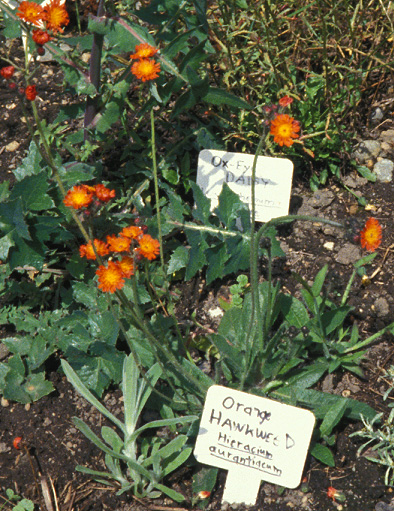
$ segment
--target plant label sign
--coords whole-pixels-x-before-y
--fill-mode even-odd
[[[296,488],[300,483],[302,474],[316,417],[310,411],[218,385],[209,387],[202,415],[199,432],[194,451],[194,455],[198,462],[228,470],[223,500],[231,504],[240,503],[255,505],[261,480],[289,488]]]
[[[223,183],[227,183],[233,192],[237,194],[242,201],[251,207],[251,184],[254,155],[216,150],[202,150],[199,154],[197,174],[197,184],[211,201],[212,211],[218,204],[218,197],[222,189]],[[293,173],[293,164],[290,159],[259,156],[256,164],[255,187],[255,196],[256,220],[260,222],[266,222],[276,217],[288,215]]]

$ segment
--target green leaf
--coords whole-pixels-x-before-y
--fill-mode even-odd
[[[325,334],[328,335],[334,331],[337,328],[342,325],[349,313],[353,308],[349,306],[343,306],[334,309],[330,311],[328,311],[321,315],[321,323],[323,327]]]
[[[31,239],[29,232],[28,227],[24,219],[23,201],[19,198],[1,203],[0,204],[0,228],[8,233],[12,231],[22,238],[29,240]]]
[[[206,274],[206,284],[208,285],[214,281],[214,280],[223,276],[223,270],[225,262],[229,259],[229,255],[226,249],[225,242],[221,243],[218,243],[206,249],[205,254],[207,267]]]
[[[205,236],[200,232],[192,230],[187,230],[186,233],[191,247],[189,251],[189,258],[185,274],[185,281],[189,280],[200,270],[204,267],[207,261],[205,254],[205,251],[209,246],[205,240]]]
[[[230,107],[250,110],[253,108],[247,102],[240,98],[230,93],[223,89],[215,88],[211,87],[208,93],[204,96],[203,100],[208,103],[216,105],[226,105]]]
[[[311,288],[313,296],[316,297],[320,296],[325,280],[328,270],[328,265],[325,265],[318,273],[315,278],[313,284]]]
[[[279,299],[278,305],[285,319],[290,326],[294,326],[299,329],[300,329],[308,323],[309,319],[309,315],[307,310],[303,304],[297,299],[290,295],[281,294],[278,299]]]
[[[242,211],[246,211],[248,215],[250,214],[247,206],[242,202],[237,194],[231,190],[229,186],[225,183],[224,183],[220,194],[218,198],[219,202],[217,207],[215,208],[214,212],[225,226],[229,229],[234,230],[236,226],[236,221],[240,216]]]
[[[105,17],[100,18],[95,16],[89,15],[88,29],[92,32],[100,35],[104,35],[106,43],[108,48],[118,54],[122,52],[132,52],[136,45],[144,42],[156,47],[155,41],[146,28],[135,24],[129,24],[123,17],[116,20]]]
[[[124,424],[105,408],[100,402],[87,388],[82,382],[76,373],[68,363],[68,362],[62,359],[61,364],[63,370],[66,376],[69,381],[80,394],[96,408],[99,412],[110,420],[116,425],[117,425],[122,432],[125,432]]]
[[[10,182],[7,180],[0,183],[0,202],[2,202],[8,198],[9,196],[9,188]]]
[[[312,448],[310,452],[312,456],[322,463],[328,466],[333,467],[335,466],[335,460],[333,455],[330,449],[327,447],[320,444],[315,444]]]
[[[19,354],[15,354],[15,355],[8,359],[8,366],[20,376],[24,377],[25,375],[26,369],[23,361],[20,355]]]
[[[101,171],[101,163],[99,162],[95,165],[89,165],[85,163],[77,162],[72,162],[64,165],[63,170],[60,174],[62,178],[62,180],[66,187],[70,187],[70,188],[76,184],[89,181],[94,178],[96,173]]]
[[[105,442],[107,442],[116,453],[120,453],[121,451],[124,447],[124,443],[123,441],[115,431],[111,428],[107,426],[103,426],[101,429],[101,435]]]
[[[0,259],[4,261],[8,258],[9,251],[11,247],[12,247],[16,244],[12,238],[12,234],[7,234],[7,235],[1,238],[0,239]]]
[[[202,465],[199,465],[195,471],[193,477],[192,483],[192,487],[193,495],[196,496],[198,495],[200,491],[206,491],[211,492],[215,486],[218,474],[218,468],[210,467]],[[208,498],[206,500],[205,504],[208,505]]]
[[[33,511],[34,509],[34,504],[31,500],[27,499],[22,499],[21,501],[17,503],[17,505],[13,507],[12,511]]]
[[[202,25],[203,28],[207,33],[208,29],[208,24],[206,15],[207,7],[207,0],[193,0],[193,2],[196,12],[199,23]]]
[[[339,401],[333,405],[329,410],[325,416],[321,425],[319,429],[322,436],[327,436],[331,434],[334,428],[340,421],[342,419],[347,407],[347,403],[344,401]]]
[[[55,389],[51,382],[45,380],[45,374],[46,373],[42,372],[37,374],[33,374],[28,376],[24,385],[24,389],[31,399],[32,401],[36,401],[40,399],[44,396],[49,394],[55,390]]]
[[[155,488],[156,488],[166,495],[171,499],[176,502],[181,502],[185,500],[184,496],[178,492],[174,490],[169,488],[162,484],[159,483],[155,484]]]
[[[51,198],[47,195],[48,185],[47,179],[45,174],[42,172],[39,174],[23,178],[22,180],[15,184],[11,192],[10,199],[12,200],[20,198],[23,202],[25,210],[38,211],[46,210],[52,208],[54,204]]]
[[[28,354],[31,348],[33,340],[27,335],[23,335],[22,337],[10,337],[2,339],[1,342],[9,349],[12,354],[18,354],[22,356]]]
[[[375,182],[377,178],[376,174],[367,167],[363,166],[356,166],[357,171],[358,171],[361,176],[367,179],[371,182]]]
[[[184,246],[178,246],[172,254],[168,263],[167,274],[170,275],[186,267],[189,259],[189,251],[190,249]]]
[[[73,286],[73,295],[76,301],[84,305],[89,309],[97,310],[97,302],[98,292],[96,287],[91,285],[90,286],[82,282],[76,282]]]
[[[107,132],[115,122],[119,120],[122,111],[124,107],[124,102],[119,99],[120,98],[116,98],[108,103],[105,108],[103,112],[98,115],[98,120],[95,127],[98,133],[103,134]]]
[[[44,165],[41,155],[34,141],[31,141],[28,151],[27,156],[23,159],[21,164],[13,171],[13,173],[18,181],[23,180],[26,176],[36,175],[42,172]]]
[[[4,15],[5,24],[5,28],[1,31],[1,34],[7,39],[13,39],[17,38],[21,36],[21,23],[18,21],[6,15]],[[1,9],[1,2],[0,4],[0,11]]]
[[[201,222],[205,224],[209,223],[208,220],[211,214],[211,200],[207,198],[199,186],[191,180],[190,185],[192,190],[195,203],[195,207],[192,212],[194,219]]]
[[[327,364],[316,362],[299,370],[295,375],[290,377],[286,379],[286,385],[296,388],[297,390],[306,389],[310,387],[319,381],[323,375],[327,370]]]
[[[9,255],[9,264],[12,269],[19,266],[32,266],[39,270],[42,270],[45,259],[45,254],[46,246],[36,241],[26,241],[17,237],[15,246],[11,248]]]
[[[171,112],[171,118],[176,118],[181,112],[192,109],[196,104],[198,100],[192,89],[188,89],[178,97],[173,108]]]
[[[222,274],[226,275],[240,271],[249,269],[250,263],[250,239],[242,235],[239,236],[227,237],[225,241],[227,254],[229,254],[229,257],[225,263],[224,269],[222,270]]]

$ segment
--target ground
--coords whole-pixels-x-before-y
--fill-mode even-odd
[[[73,425],[72,416],[80,417],[96,428],[102,424],[100,415],[79,396],[60,374],[52,372],[49,376],[57,391],[27,406],[2,400],[0,410],[0,504],[7,488],[38,503],[37,490],[26,452],[13,449],[12,440],[22,435],[29,447],[36,476],[40,472],[48,485],[54,489],[52,500],[57,500],[60,509],[69,511],[132,510],[193,509],[190,503],[192,467],[185,467],[171,476],[167,483],[185,495],[185,504],[177,505],[168,500],[142,501],[128,495],[117,497],[114,491],[90,481],[88,477],[74,470],[77,464],[99,469],[103,467],[102,455]],[[368,212],[358,205],[355,197],[340,184],[331,182],[323,189],[313,195],[303,180],[294,179],[292,196],[291,211],[309,213],[340,221],[363,222],[372,214],[383,225],[383,241],[377,257],[367,269],[369,280],[363,284],[360,278],[355,279],[349,298],[354,308],[352,320],[357,322],[363,339],[374,333],[394,320],[393,298],[394,294],[393,259],[394,228],[392,222],[392,183],[368,183],[351,174],[353,190],[363,195],[374,208]],[[335,468],[326,467],[311,458],[306,461],[303,489],[284,490],[263,483],[255,509],[270,511],[298,510],[327,511],[343,508],[349,511],[367,511],[375,509],[378,503],[390,503],[393,494],[384,484],[384,469],[356,453],[362,441],[349,435],[361,428],[361,423],[343,423],[336,431]],[[297,292],[297,284],[290,273],[295,271],[309,282],[326,263],[330,268],[330,283],[342,293],[352,270],[352,261],[365,254],[360,247],[332,228],[297,223],[280,231],[280,238],[286,257],[276,263],[275,275],[289,291]],[[325,391],[349,396],[369,404],[378,412],[389,413],[388,401],[383,401],[382,396],[388,386],[380,380],[382,369],[394,364],[394,347],[391,334],[386,334],[371,347],[363,364],[364,378],[357,378],[349,373],[327,377],[321,385]],[[0,85],[0,117],[3,121],[0,136],[0,181],[12,180],[12,169],[18,165],[28,149],[29,138],[25,122],[13,93]],[[184,285],[181,316],[197,309],[200,322],[210,328],[216,325],[209,312],[218,306],[218,297],[224,297],[236,277],[232,276],[206,289],[201,278]],[[62,75],[56,64],[48,62],[39,80],[40,94],[39,107],[51,120],[56,114]],[[104,401],[114,414],[122,416],[122,406],[118,391],[111,389],[105,394]],[[221,473],[208,509],[220,509],[225,473]],[[329,485],[343,491],[348,498],[344,504],[330,500],[326,493]],[[378,130],[369,136],[377,138]],[[386,123],[384,130],[392,127]]]

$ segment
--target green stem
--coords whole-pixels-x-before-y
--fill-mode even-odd
[[[55,180],[63,196],[66,196],[66,191],[60,176],[50,147],[48,143],[38,114],[36,104],[32,100],[31,105],[34,119],[39,135],[39,141],[37,138],[31,125],[28,120],[29,115],[25,106],[22,101],[22,107],[27,121],[27,125],[30,135],[42,157],[52,171]],[[82,235],[87,243],[91,240],[75,210],[71,208],[70,212]]]
[[[260,343],[263,347],[268,337],[268,333],[270,328],[271,323],[272,303],[272,248],[270,243],[268,250],[268,273],[267,277],[268,283],[267,299],[267,303],[265,308],[264,321],[264,327],[262,333],[262,340],[261,338]],[[259,328],[259,337],[261,331]],[[260,312],[259,316],[263,316]]]
[[[158,233],[159,240],[160,246],[160,259],[163,275],[165,274],[164,263],[163,244],[162,231],[160,211],[159,196],[158,173],[157,169],[156,152],[155,133],[154,112],[152,107],[150,112],[151,122],[151,135],[152,157],[153,171],[155,192],[156,208],[157,215]]]
[[[256,185],[255,181],[256,177],[256,172],[258,157],[261,151],[265,139],[262,136],[257,147],[253,162],[252,169],[251,194],[251,223],[250,246],[250,279],[251,289],[252,311],[250,323],[250,333],[252,330],[252,326],[256,316],[257,322],[257,326],[259,338],[259,344],[258,351],[260,352],[263,346],[263,341],[262,337],[263,328],[259,300],[259,291],[258,260],[258,240],[255,233],[256,219],[256,200],[255,202],[256,193],[255,189]],[[252,345],[249,349],[253,349]]]
[[[257,320],[257,328],[260,329],[262,327],[261,322],[261,318],[259,312],[259,305],[258,272],[257,268],[258,264],[258,254],[255,258],[256,246],[255,232],[256,218],[256,206],[255,202],[256,191],[255,189],[256,185],[255,181],[256,173],[257,161],[263,145],[264,138],[261,137],[254,156],[252,168],[251,193],[251,220],[250,243],[250,273],[251,293],[252,309],[248,332],[248,336],[251,341],[247,345],[247,349],[245,355],[246,362],[245,365],[245,369],[240,379],[240,390],[242,390],[251,366],[253,364],[252,357],[252,353],[256,352],[254,345],[254,339],[255,317]],[[259,342],[261,342],[259,332]],[[260,348],[257,352],[261,352]]]
[[[343,296],[341,300],[341,306],[344,306],[346,303],[353,283],[358,270],[354,269],[351,275],[345,290]]]
[[[370,344],[383,335],[388,332],[394,333],[394,322],[393,322],[388,325],[376,333],[369,337],[365,340],[360,342],[349,348],[344,351],[344,353],[350,353],[358,350]]]
[[[207,389],[202,386],[201,382],[188,372],[184,368],[180,362],[177,359],[170,349],[169,349],[161,342],[156,337],[151,331],[138,305],[138,298],[131,304],[122,290],[117,290],[116,293],[122,307],[129,312],[133,320],[139,329],[143,332],[156,355],[157,361],[161,355],[163,362],[168,362],[175,368],[178,373],[188,380],[191,381],[200,394],[203,398]]]

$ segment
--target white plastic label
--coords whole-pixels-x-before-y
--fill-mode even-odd
[[[227,183],[231,190],[239,196],[241,200],[251,207],[251,190],[252,170],[254,158],[252,154],[237,153],[215,150],[202,150],[199,154],[197,176],[197,184],[211,201],[211,208],[214,209],[218,204],[218,197],[222,189],[223,183]],[[257,159],[255,180],[256,210],[256,221],[266,222],[273,218],[288,215],[293,173],[293,164],[289,159],[260,156]]]
[[[208,390],[197,439],[194,451],[194,455],[198,462],[228,470],[228,474],[222,501],[233,503],[255,504],[261,480],[289,488],[296,488],[300,483],[303,469],[315,421],[314,415],[310,411],[225,387],[214,385]]]

